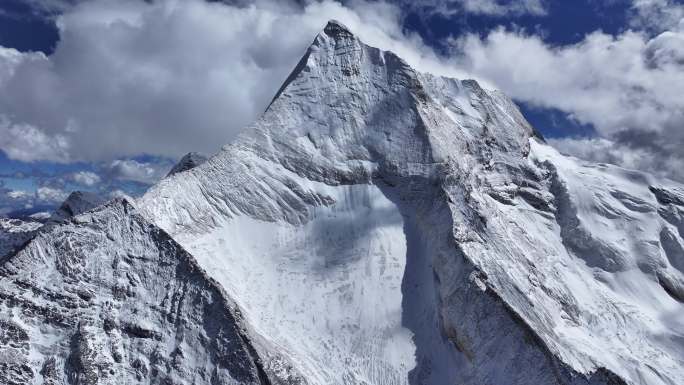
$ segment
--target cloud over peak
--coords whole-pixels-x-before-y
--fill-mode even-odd
[[[437,56],[415,35],[406,35],[401,28],[399,9],[384,3],[357,1],[348,6],[332,1],[312,2],[304,7],[272,1],[260,1],[244,8],[199,0],[121,1],[97,0],[79,4],[58,17],[60,40],[53,54],[23,53],[8,49],[0,49],[0,146],[11,158],[25,161],[46,160],[61,162],[109,160],[146,154],[176,157],[191,149],[211,153],[232,139],[238,131],[258,117],[315,36],[330,18],[340,19],[369,43],[393,50],[414,64],[436,68],[440,66]]]
[[[79,171],[71,174],[70,177],[74,182],[84,186],[91,187],[96,185],[100,183],[101,179],[99,175],[93,172],[89,171]]]
[[[595,127],[598,137],[589,139],[565,138],[553,142],[565,151],[598,161],[610,153],[612,161],[684,180],[684,176],[677,169],[684,159],[684,100],[680,95],[684,82],[684,6],[672,0],[632,0],[629,29],[613,35],[596,30],[572,45],[557,46],[524,31],[499,28],[481,34],[466,34],[453,39],[453,52],[446,57],[436,53],[417,34],[405,31],[402,8],[387,3],[359,0],[340,3],[332,0],[295,2],[260,0],[244,7],[200,0],[116,1],[30,0],[48,10],[64,10],[58,18],[60,40],[53,54],[25,53],[0,47],[0,147],[10,158],[28,162],[42,160],[57,162],[91,161],[102,165],[100,180],[123,179],[147,183],[163,174],[127,160],[144,154],[175,158],[191,150],[212,153],[260,115],[310,42],[330,18],[340,20],[368,44],[396,52],[417,70],[461,78],[475,78],[527,104],[562,111],[571,119]],[[541,17],[550,11],[546,0],[450,0],[445,2],[429,1],[416,4],[398,1],[407,7],[422,7],[438,13],[463,12],[492,16],[533,15]],[[87,187],[88,178],[70,179]]]

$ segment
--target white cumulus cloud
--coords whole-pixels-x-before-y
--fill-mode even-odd
[[[10,199],[17,200],[26,199],[34,195],[30,193],[22,190],[11,190],[6,193],[6,194]]]
[[[3,150],[10,158],[22,161],[48,160],[58,162],[66,162],[70,160],[69,143],[67,139],[64,135],[59,133],[49,134],[42,130],[30,124],[24,123],[12,123],[7,117],[0,115],[0,150]]]
[[[576,44],[558,47],[546,43],[539,37],[516,31],[497,29],[484,38],[470,34],[455,41],[458,64],[494,84],[510,96],[533,105],[564,111],[570,118],[595,127],[600,137],[608,141],[583,141],[585,148],[595,150],[579,152],[575,142],[565,143],[564,150],[592,159],[601,159],[607,143],[612,143],[614,149],[624,152],[632,151],[631,157],[614,157],[615,161],[631,167],[653,170],[655,166],[660,167],[659,173],[682,179],[680,164],[684,157],[684,100],[681,96],[684,85],[684,22],[653,37],[644,31],[627,31],[616,36],[600,32],[590,34]]]
[[[168,165],[163,165],[156,163],[146,162],[142,162],[132,159],[117,159],[105,166],[103,171],[106,173],[109,178],[116,179],[134,181],[147,184],[156,182],[160,179],[167,173],[169,168]]]
[[[547,14],[548,10],[547,2],[543,0],[425,0],[417,1],[403,0],[404,6],[418,10],[423,13],[430,14],[440,14],[449,17],[461,13],[466,13],[493,16],[501,17],[527,15],[542,16]]]
[[[632,5],[632,9],[634,12],[634,17],[631,18],[630,23],[633,27],[640,28],[646,28],[655,31],[662,31],[670,29],[677,25],[684,17],[684,5],[681,1],[673,0],[633,0]]]
[[[89,171],[81,171],[70,174],[70,176],[73,181],[82,185],[90,187],[98,184],[101,180],[100,176],[93,172]]]
[[[68,197],[68,193],[60,189],[46,186],[42,186],[44,187],[39,187],[36,191],[36,198],[40,201],[48,203],[59,203],[63,201]]]

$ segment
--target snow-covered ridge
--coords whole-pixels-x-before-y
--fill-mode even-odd
[[[9,218],[4,218],[0,217],[0,259],[18,248],[31,238],[35,232],[44,224],[38,221]]]
[[[50,213],[46,212],[34,214],[26,218],[21,219],[15,218],[4,218],[0,217],[0,260],[17,250],[33,237],[45,224],[54,224],[55,222],[66,221],[74,216],[95,208],[106,202],[103,198],[93,193],[78,191],[73,191],[54,213]]]
[[[203,163],[207,160],[207,157],[202,154],[195,152],[189,152],[180,159],[177,164],[174,165],[167,175],[167,177],[181,172],[189,170]]]
[[[0,384],[101,384],[150,383],[264,384],[269,383],[248,340],[239,314],[218,285],[207,277],[191,256],[161,230],[150,224],[125,200],[115,200],[95,211],[78,216],[72,221],[50,227],[39,233],[26,247],[0,265]]]
[[[195,169],[161,182],[139,201],[140,208],[187,247],[243,308],[247,319],[262,336],[292,360],[293,369],[315,384],[372,383],[408,383],[411,376],[436,382],[454,374],[456,366],[448,361],[458,353],[438,328],[436,288],[428,282],[417,282],[426,290],[409,305],[424,315],[405,315],[401,282],[407,259],[406,228],[417,226],[403,221],[404,214],[413,217],[411,203],[387,205],[381,210],[357,197],[360,190],[374,199],[419,201],[426,194],[441,200],[438,183],[452,155],[449,146],[456,148],[461,160],[474,164],[483,153],[470,143],[486,140],[520,156],[527,152],[532,131],[512,103],[497,93],[488,93],[471,80],[463,82],[418,74],[394,54],[366,46],[341,25],[332,22],[320,34],[262,118],[222,152]],[[355,239],[365,219],[386,231],[375,234],[373,224],[359,240]],[[418,369],[412,327],[422,335]],[[423,276],[432,281],[430,254],[417,264],[429,270]],[[451,225],[447,220],[436,233],[446,239]],[[428,298],[425,306],[419,302],[420,296]],[[360,249],[355,242],[370,242]],[[369,311],[373,321],[363,321]],[[327,260],[341,261],[326,267]],[[273,296],[283,292],[285,300]],[[410,190],[428,188],[424,193]],[[342,258],[348,252],[355,258]]]

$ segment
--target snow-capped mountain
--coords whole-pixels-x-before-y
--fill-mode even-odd
[[[54,221],[66,220],[101,205],[107,201],[97,193],[82,191],[73,191],[54,213],[52,214],[51,219]]]
[[[147,222],[124,200],[116,200],[95,211],[78,216],[71,222],[50,227],[40,233],[23,249],[0,267],[0,296],[3,312],[0,322],[0,384],[114,384],[147,383],[151,377],[154,383],[177,384],[264,384],[262,377],[244,332],[239,315],[222,291],[196,264],[195,260],[165,233]]]
[[[25,219],[11,218],[4,218],[0,217],[0,258],[22,246],[26,241],[32,237],[36,230],[44,225],[41,221]]]
[[[5,256],[15,251],[34,236],[38,230],[45,225],[68,220],[74,216],[95,208],[101,204],[105,203],[105,199],[94,193],[81,191],[73,191],[54,213],[42,212],[21,218],[6,218],[0,217],[0,260]]]
[[[204,164],[165,178],[135,202],[115,201],[43,232],[0,265],[0,371],[0,378],[8,383],[351,384],[684,384],[684,186],[613,166],[587,163],[563,156],[544,143],[506,95],[481,88],[475,81],[449,79],[416,72],[396,55],[365,45],[340,23],[330,22],[314,41],[261,118]]]
[[[167,177],[175,174],[181,172],[189,170],[205,162],[208,158],[204,155],[196,152],[189,152],[180,159],[179,162],[174,165],[167,175]]]

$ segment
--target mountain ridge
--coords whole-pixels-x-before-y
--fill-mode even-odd
[[[458,244],[482,244],[480,230],[485,227],[477,212],[469,207],[483,203],[472,200],[471,193],[476,189],[488,190],[480,199],[493,199],[497,204],[525,206],[540,214],[541,218],[555,216],[554,197],[551,191],[544,192],[540,182],[547,183],[543,174],[550,175],[554,172],[525,159],[530,152],[529,140],[536,136],[534,131],[524,120],[512,103],[499,93],[489,93],[470,81],[460,82],[428,75],[417,74],[401,60],[393,61],[394,56],[372,48],[365,49],[348,30],[340,27],[339,23],[334,23],[325,28],[334,31],[337,38],[327,35],[326,30],[318,36],[262,118],[269,121],[245,134],[238,141],[241,152],[246,147],[255,147],[263,158],[270,159],[290,172],[323,183],[334,185],[382,180],[390,185],[396,184],[392,171],[381,172],[377,169],[401,161],[392,158],[393,149],[372,149],[366,154],[361,146],[342,150],[353,152],[347,165],[334,164],[335,157],[340,155],[327,138],[337,139],[335,133],[324,127],[334,127],[340,123],[330,121],[337,108],[342,108],[345,113],[364,108],[363,100],[374,97],[373,92],[350,92],[349,98],[326,100],[333,93],[344,95],[350,85],[383,81],[372,78],[373,74],[355,77],[364,72],[363,59],[381,67],[374,75],[390,81],[389,90],[399,85],[414,92],[403,96],[410,107],[415,101],[418,130],[428,127],[424,134],[430,138],[429,157],[436,156],[432,162],[407,162],[418,171],[409,178],[423,178],[445,167],[453,167],[459,179],[473,178],[473,186],[466,185],[447,193],[447,200],[463,203],[456,208],[452,203],[449,210],[455,218],[454,233]],[[435,122],[454,124],[444,118],[450,118],[457,126],[456,134],[431,130]],[[349,113],[351,137],[366,141],[370,127],[366,125],[359,135],[353,129],[355,116]],[[556,341],[561,341],[551,329],[546,329],[547,337],[546,343],[552,342],[553,355],[557,357],[561,348]],[[292,107],[301,101],[304,120],[284,121],[283,116],[290,118]],[[443,111],[434,108],[422,112],[420,105],[428,100],[432,103],[441,98],[448,100],[447,107],[436,103]],[[277,133],[283,127],[290,127],[288,134],[300,138],[305,143],[288,143],[288,137],[281,138]],[[520,298],[516,292],[506,289],[511,297],[504,303],[530,303],[531,299]],[[317,110],[309,107],[316,105],[331,106],[327,116],[317,115]],[[324,81],[327,67],[339,71],[339,77],[332,75],[330,81]],[[294,223],[306,222],[301,216],[293,218],[286,216],[275,220],[284,220]],[[599,363],[580,370],[606,372]],[[451,154],[461,155],[458,163],[444,162]],[[391,158],[373,162],[371,153],[384,155]],[[472,103],[483,100],[492,102],[473,110]],[[316,128],[306,132],[297,127],[312,127],[311,120],[318,120]],[[410,155],[411,144],[407,144],[397,153]],[[538,332],[544,329],[540,318],[532,329]],[[318,87],[329,90],[320,100],[317,94]],[[536,316],[530,305],[524,305],[528,316]],[[465,88],[473,98],[464,101],[462,92]],[[385,146],[387,142],[371,143],[361,144],[367,146]],[[494,184],[484,178],[487,173],[492,174]],[[498,168],[505,170],[503,174],[491,173]],[[480,255],[483,251],[471,250],[471,254]],[[306,207],[307,198],[297,203]],[[514,174],[506,176],[510,167],[514,169]],[[474,170],[481,170],[483,176],[478,176]],[[274,220],[271,215],[266,215],[265,220]],[[237,151],[233,145],[226,151]],[[402,95],[394,95],[395,100],[401,99]],[[315,159],[312,167],[305,165]],[[382,118],[392,118],[386,112]],[[502,176],[509,181],[497,181]],[[404,78],[397,83],[390,83],[400,78]],[[454,140],[453,135],[457,135],[461,140]],[[551,158],[562,158],[558,153]],[[396,132],[391,132],[382,134],[390,136]],[[244,138],[250,134],[257,138]],[[313,204],[320,204],[312,197]],[[494,292],[502,292],[500,286]],[[507,276],[502,272],[496,276]],[[295,190],[294,197],[301,191]],[[286,205],[286,212],[292,208]]]
[[[236,377],[243,383],[264,384],[269,383],[248,345],[238,311],[215,282],[211,280],[189,255],[164,232],[146,222],[126,199],[115,199],[100,208],[44,230],[0,266],[0,302],[27,316],[21,322],[3,317],[3,344],[0,348],[0,379],[7,384],[47,383],[116,384],[122,379],[140,381],[209,381],[213,383],[232,384]],[[43,258],[37,266],[35,255],[52,255],[49,251],[77,241],[88,248],[72,248],[69,255],[55,255],[55,260]],[[195,354],[208,362],[188,370],[176,358],[188,359]],[[192,329],[197,318],[204,321],[202,334]],[[163,342],[175,340],[173,351],[166,351]],[[147,242],[154,244],[157,254],[151,254]],[[169,323],[175,326],[175,330],[162,328]],[[203,347],[208,342],[216,345],[210,349]],[[91,258],[99,252],[104,252],[99,259]],[[111,264],[111,270],[104,274],[107,264]],[[83,227],[89,228],[91,233],[81,231]]]
[[[459,81],[416,72],[395,55],[364,44],[342,24],[333,21],[319,34],[260,119],[217,154],[193,169],[166,177],[133,204],[136,215],[125,213],[126,204],[114,203],[55,226],[51,232],[70,234],[66,244],[45,239],[30,241],[28,249],[41,249],[40,241],[57,242],[53,250],[26,261],[31,266],[77,254],[86,264],[139,246],[139,253],[174,262],[174,250],[198,265],[234,305],[249,341],[231,351],[246,358],[223,363],[249,368],[250,378],[225,377],[229,383],[332,384],[672,384],[683,378],[681,337],[684,327],[676,318],[684,264],[681,252],[684,210],[678,203],[677,186],[636,172],[582,162],[562,156],[542,142],[509,98],[499,92],[484,90],[473,80]],[[0,320],[8,319],[23,291],[20,281],[0,273]],[[140,366],[132,356],[118,365],[125,379],[135,383]],[[199,369],[190,358],[181,360],[178,379],[193,379]],[[147,373],[163,373],[166,364],[140,351]],[[168,234],[166,253],[158,254],[156,233]],[[93,250],[88,237],[108,239],[108,248]],[[174,328],[154,321],[162,336],[174,336]],[[188,357],[214,354],[199,344]],[[149,280],[163,282],[165,275],[152,268]],[[144,311],[140,321],[155,320],[154,312]],[[144,380],[160,384],[165,377],[157,375]],[[153,294],[144,295],[150,305],[159,301]],[[27,324],[34,322],[29,315],[18,315]],[[28,368],[45,366],[36,359]],[[67,327],[62,333],[79,333]]]

